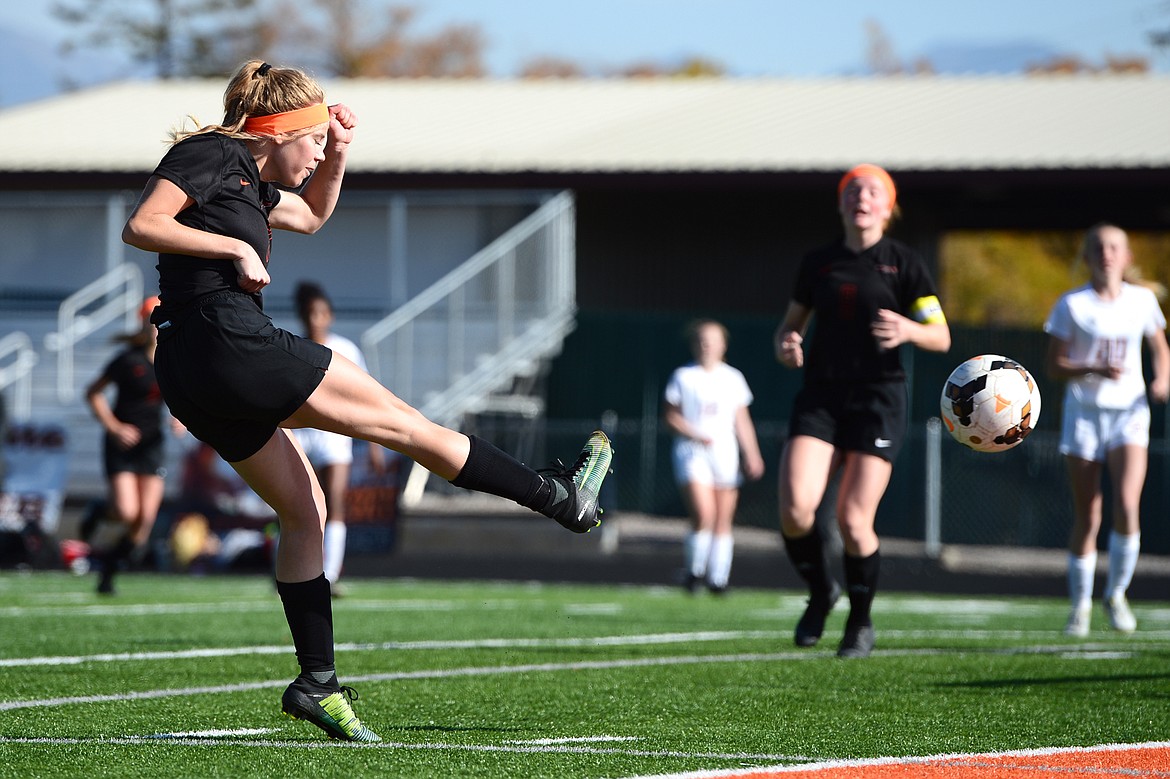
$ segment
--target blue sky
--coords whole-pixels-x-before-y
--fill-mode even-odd
[[[864,21],[871,18],[883,28],[898,58],[908,63],[925,56],[946,70],[1011,71],[1039,55],[1071,54],[1099,64],[1108,55],[1139,55],[1148,57],[1158,72],[1170,72],[1170,55],[1156,53],[1146,36],[1151,29],[1170,28],[1170,0],[880,0],[418,0],[364,0],[371,12],[397,4],[413,5],[420,11],[414,29],[425,33],[453,23],[477,23],[486,38],[487,65],[493,76],[513,76],[526,61],[541,55],[554,55],[578,62],[594,73],[639,61],[672,62],[697,54],[722,63],[730,75],[740,77],[782,76],[801,77],[858,73],[864,70],[866,42]],[[48,12],[54,0],[16,0],[0,4],[0,33],[47,45],[41,50],[52,52],[63,31]],[[12,102],[15,93],[28,88],[43,75],[0,58],[0,102]],[[81,78],[102,71],[97,62],[72,67]],[[21,83],[11,83],[16,70],[23,71]]]

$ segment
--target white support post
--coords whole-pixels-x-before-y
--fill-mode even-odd
[[[930,559],[937,559],[941,554],[941,432],[942,426],[940,418],[932,417],[926,422],[925,467],[925,552]]]

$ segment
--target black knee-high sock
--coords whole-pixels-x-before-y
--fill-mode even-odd
[[[461,471],[450,483],[461,488],[492,494],[512,500],[523,506],[539,511],[546,510],[554,494],[549,482],[533,470],[487,441],[471,435],[469,456]]]
[[[330,588],[327,578],[323,574],[315,579],[303,582],[289,583],[277,581],[277,588],[293,638],[297,659],[303,675],[311,676],[317,683],[326,684],[334,677],[334,643]]]
[[[127,532],[106,555],[106,560],[109,565],[118,566],[124,560],[129,559],[131,555],[135,550],[136,546],[129,533]]]
[[[829,571],[822,537],[815,527],[811,532],[801,538],[791,538],[782,534],[783,541],[789,558],[800,576],[808,583],[811,596],[822,597],[827,599],[834,586],[833,579]]]
[[[867,557],[855,557],[844,554],[844,568],[851,610],[847,622],[848,626],[858,627],[872,624],[870,612],[876,591],[880,568],[880,549]]]

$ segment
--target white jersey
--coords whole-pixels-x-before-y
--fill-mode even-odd
[[[1166,321],[1153,291],[1138,285],[1123,283],[1120,294],[1114,300],[1104,300],[1088,284],[1064,294],[1057,302],[1044,325],[1045,332],[1069,344],[1069,361],[1079,365],[1118,365],[1123,373],[1115,380],[1094,374],[1072,379],[1067,382],[1065,401],[1111,409],[1124,409],[1145,403],[1146,387],[1142,369],[1142,340],[1166,328]]]
[[[300,428],[293,431],[311,463],[316,467],[352,463],[352,458],[353,440],[340,434],[308,428]],[[364,358],[358,346],[347,338],[331,333],[326,339],[324,345],[336,353],[344,356],[368,372]]]
[[[738,441],[735,430],[735,421],[739,408],[749,406],[753,397],[741,372],[722,362],[709,371],[694,363],[679,368],[672,374],[665,391],[665,401],[678,408],[689,424],[711,442],[706,445],[685,436],[676,436],[672,452],[676,483],[709,484],[719,488],[734,489],[741,483]]]
[[[682,415],[689,424],[715,444],[737,445],[735,431],[735,418],[739,408],[749,406],[754,399],[742,372],[722,362],[709,371],[696,363],[691,363],[675,370],[665,388],[665,400],[670,404],[679,408]]]
[[[364,371],[368,372],[368,368],[359,347],[352,341],[342,336],[331,333],[327,337],[324,345],[333,351],[342,355],[356,364]]]

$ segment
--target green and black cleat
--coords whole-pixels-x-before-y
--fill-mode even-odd
[[[590,436],[574,465],[567,469],[558,461],[555,467],[542,469],[538,472],[549,480],[555,492],[555,499],[545,513],[566,528],[577,533],[586,533],[601,524],[600,515],[602,511],[598,504],[598,496],[605,477],[610,472],[613,450],[609,440],[603,432],[595,431]]]
[[[356,742],[380,742],[381,738],[358,719],[349,702],[358,698],[356,691],[344,685],[335,690],[315,684],[301,676],[287,687],[282,698],[282,711],[289,717],[311,723],[321,729],[332,739]]]

